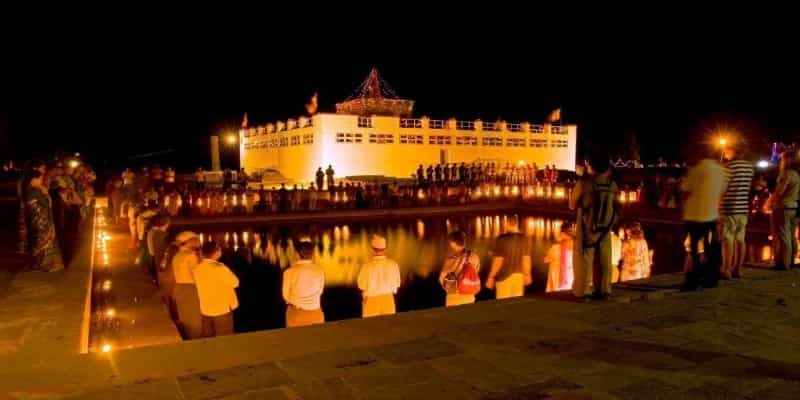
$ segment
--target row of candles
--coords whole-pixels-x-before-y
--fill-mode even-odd
[[[96,227],[95,248],[95,256],[100,258],[100,262],[95,264],[102,267],[93,271],[96,283],[93,299],[95,310],[93,321],[95,333],[100,335],[100,352],[105,353],[111,352],[113,347],[109,336],[118,331],[120,325],[116,311],[111,305],[113,299],[111,273],[109,269],[110,265],[110,259],[108,249],[108,243],[111,238],[109,234],[105,229],[107,225],[106,216],[107,208],[97,206],[95,220]]]
[[[526,199],[546,199],[565,200],[570,196],[572,189],[561,186],[537,185],[522,186],[518,185],[485,185],[471,190],[470,194],[473,199],[481,199],[522,197]],[[210,208],[215,201],[225,204],[229,203],[234,207],[241,205],[246,207],[255,200],[248,198],[247,194],[220,194],[218,199],[206,198],[189,199],[190,204],[194,204],[196,208]],[[624,203],[638,203],[640,197],[638,190],[621,190],[619,194],[619,202]],[[345,192],[335,192],[332,199],[333,203],[346,203],[350,201],[350,196]],[[417,197],[420,201],[431,195],[424,189],[417,189]],[[168,195],[164,200],[164,206],[169,207],[172,200]],[[177,208],[183,207],[183,200],[177,196]]]

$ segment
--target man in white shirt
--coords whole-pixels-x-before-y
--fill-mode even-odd
[[[239,307],[235,290],[239,285],[239,279],[223,264],[218,261],[222,255],[222,248],[215,242],[206,242],[202,249],[203,259],[195,269],[194,274],[199,300],[202,319],[202,327],[203,337],[212,337],[233,334],[234,330],[232,311]]]
[[[394,297],[401,282],[399,267],[397,263],[385,255],[387,244],[387,239],[379,235],[374,235],[371,240],[371,245],[374,255],[372,259],[361,268],[357,281],[358,287],[362,292],[363,299],[362,304],[362,317],[368,317],[392,314],[396,313],[395,301]]]
[[[325,278],[323,269],[312,262],[313,244],[309,241],[301,241],[296,248],[300,259],[284,272],[282,287],[283,297],[287,305],[286,314],[286,327],[294,327],[324,323],[324,314],[321,309],[320,299],[324,289]]]
[[[705,287],[715,287],[719,279],[719,268],[721,261],[715,251],[709,251],[711,243],[719,241],[716,228],[719,215],[718,208],[720,200],[727,187],[727,175],[724,167],[715,160],[696,156],[690,162],[691,166],[688,171],[683,190],[687,191],[687,196],[683,211],[683,219],[686,223],[690,238],[693,270],[686,272],[683,290],[696,290],[701,284]],[[698,244],[701,240],[705,253],[705,259],[701,261]]]
[[[185,231],[177,235],[175,242],[179,249],[172,259],[172,269],[175,285],[172,291],[172,296],[176,309],[179,324],[186,339],[192,339],[201,337],[202,329],[202,322],[197,289],[195,284],[194,271],[200,261],[198,251],[201,245],[198,235],[190,231]]]

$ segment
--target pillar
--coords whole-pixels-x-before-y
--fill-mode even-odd
[[[221,171],[220,155],[219,144],[219,136],[213,134],[210,138],[210,147],[211,159],[212,171]]]

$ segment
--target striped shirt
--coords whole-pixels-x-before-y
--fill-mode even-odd
[[[720,202],[720,213],[723,215],[737,215],[748,214],[749,206],[749,198],[750,190],[754,175],[754,168],[752,164],[745,160],[738,159],[730,161],[726,165],[726,171],[728,178],[728,186]]]

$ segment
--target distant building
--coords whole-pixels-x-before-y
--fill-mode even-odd
[[[321,113],[240,130],[241,165],[249,174],[273,168],[290,180],[304,183],[312,180],[318,167],[334,166],[337,177],[371,175],[380,175],[394,177],[408,177],[415,172],[419,164],[491,162],[502,163],[536,163],[541,167],[554,164],[560,169],[572,170],[575,166],[577,129],[575,125],[519,123],[430,119],[426,117],[412,118],[414,101],[396,97],[374,68],[354,96],[336,105],[337,113]]]

